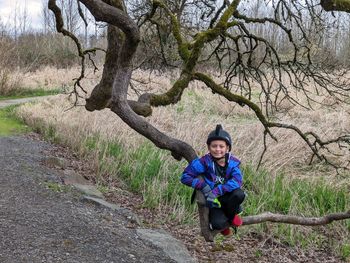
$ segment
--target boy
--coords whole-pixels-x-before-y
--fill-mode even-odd
[[[241,225],[242,221],[238,214],[241,212],[240,204],[244,201],[245,194],[241,188],[242,184],[242,174],[239,168],[240,161],[231,154],[232,141],[229,133],[224,130],[221,125],[217,125],[215,130],[209,133],[207,140],[207,144],[209,152],[205,155],[192,161],[185,169],[181,177],[181,182],[186,185],[198,190],[201,190],[206,199],[206,204],[209,208],[209,221],[211,230],[221,230],[222,235],[231,235],[230,226],[236,227]]]

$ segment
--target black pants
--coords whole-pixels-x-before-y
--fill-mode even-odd
[[[232,220],[237,213],[238,213],[240,204],[244,201],[245,197],[244,191],[239,188],[231,192],[223,195],[218,198],[221,204],[221,208],[211,208],[209,211],[209,220],[213,229],[220,230],[224,229],[231,225]]]

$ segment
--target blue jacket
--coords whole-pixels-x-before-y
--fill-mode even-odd
[[[223,195],[228,192],[230,192],[242,186],[242,174],[239,167],[240,161],[235,157],[229,153],[227,167],[225,175],[224,182],[214,183],[218,180],[215,170],[214,161],[211,155],[208,153],[202,157],[194,160],[186,167],[181,177],[181,182],[186,185],[196,189],[200,190],[208,184],[212,190],[213,194],[218,197]],[[203,178],[199,178],[198,175],[202,175]]]

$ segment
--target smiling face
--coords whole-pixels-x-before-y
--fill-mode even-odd
[[[208,149],[210,153],[213,157],[217,159],[222,158],[223,158],[228,151],[229,151],[229,147],[225,141],[221,140],[214,140],[209,144]]]

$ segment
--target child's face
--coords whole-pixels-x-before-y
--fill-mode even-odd
[[[209,144],[208,149],[211,155],[215,158],[220,158],[224,157],[225,154],[229,151],[229,147],[225,141],[221,140],[214,140]]]

